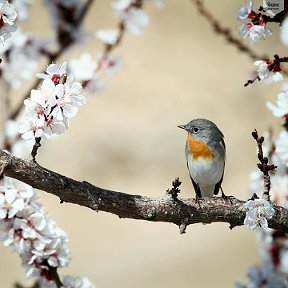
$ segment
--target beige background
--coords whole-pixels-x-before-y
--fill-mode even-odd
[[[190,1],[178,1],[166,0],[166,9],[158,10],[150,2],[145,7],[151,19],[151,24],[140,37],[126,35],[120,48],[115,53],[125,59],[124,69],[107,83],[107,89],[83,108],[72,122],[69,132],[54,140],[46,141],[39,153],[39,162],[46,167],[76,179],[89,181],[99,186],[129,193],[161,197],[177,175],[183,181],[181,197],[195,197],[186,168],[184,149],[186,134],[176,127],[198,117],[210,118],[219,126],[225,135],[227,150],[227,164],[223,186],[225,193],[243,199],[247,199],[250,173],[256,166],[255,145],[249,133],[256,127],[262,134],[272,123],[276,128],[281,122],[273,117],[264,104],[269,99],[275,99],[280,86],[276,84],[269,86],[257,83],[247,88],[242,87],[253,68],[251,60],[231,46],[213,32],[209,24],[198,14]],[[84,208],[69,204],[60,205],[56,197],[40,192],[42,200],[48,212],[69,235],[72,261],[68,268],[60,270],[61,275],[88,276],[99,288],[166,287],[233,287],[235,279],[244,279],[248,267],[259,262],[254,234],[242,227],[230,231],[227,224],[195,225],[189,226],[185,235],[180,235],[178,227],[172,224],[154,223],[124,219],[102,212],[97,213]],[[6,247],[0,246],[1,263],[0,268],[0,286],[10,288],[16,280],[27,283],[19,258]],[[94,4],[85,24],[91,33],[99,28],[115,27],[116,21],[110,8],[110,1],[98,0]],[[239,23],[235,22],[235,15],[243,1],[210,1],[204,2],[214,14],[238,36]],[[33,2],[31,22],[25,24],[23,29],[32,29],[37,34],[47,35],[49,26],[46,12],[37,0]],[[272,53],[283,51],[276,32],[272,38],[251,47],[258,51]],[[92,36],[91,42],[68,52],[74,56],[78,56],[87,49],[94,54],[102,48],[101,43]],[[14,97],[22,93],[18,89]],[[69,58],[67,53],[61,60]],[[278,30],[276,24],[273,29]]]

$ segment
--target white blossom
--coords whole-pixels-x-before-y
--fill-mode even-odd
[[[122,14],[122,17],[124,21],[125,28],[131,33],[135,35],[140,35],[143,31],[149,24],[149,18],[147,14],[143,10],[138,8],[133,7],[126,11]]]
[[[45,117],[42,115],[38,117],[33,117],[25,118],[22,123],[21,121],[18,126],[18,132],[20,133],[22,138],[26,140],[29,140],[33,138],[38,138],[42,136],[44,131]]]
[[[255,230],[260,228],[260,227],[268,229],[268,224],[267,219],[271,219],[274,215],[275,211],[272,206],[267,200],[261,199],[256,199],[254,200],[249,200],[243,205],[246,210],[247,208],[246,216],[244,221],[244,225],[245,225],[251,230]]]
[[[98,30],[95,34],[102,42],[106,44],[113,45],[117,42],[119,34],[117,30]]]
[[[19,27],[16,32],[9,39],[5,41],[5,45],[0,45],[0,56],[2,60],[1,67],[1,72],[5,81],[9,83],[13,88],[17,88],[26,80],[30,79],[38,64],[38,60],[40,59],[41,51],[43,47],[48,45],[49,41],[43,41],[34,37],[31,33],[24,32],[23,33]]]
[[[243,284],[239,282],[235,284],[237,288],[273,288],[282,288],[287,287],[288,283],[285,273],[281,273],[281,272],[274,269],[273,270],[273,266],[269,265],[269,263],[263,263],[262,265],[258,267],[254,266],[250,267],[248,271],[248,275],[249,280],[248,284]]]
[[[136,0],[119,0],[117,1],[116,1],[111,4],[113,9],[120,11],[123,11],[128,9],[135,1]]]
[[[276,117],[283,117],[287,115],[288,113],[288,90],[284,90],[278,94],[278,97],[275,105],[270,102],[269,102],[266,104],[269,109],[272,110],[273,115]]]
[[[74,59],[70,61],[69,62],[68,67],[69,65],[69,70],[74,77],[79,81],[87,81],[92,79],[93,78],[97,68],[97,66],[96,62],[89,53],[85,53],[78,59]]]
[[[45,79],[49,78],[56,84],[58,84],[60,81],[61,77],[65,74],[66,74],[67,62],[63,62],[61,65],[55,64],[53,63],[48,66],[45,71],[47,73],[39,73],[38,72],[37,77],[41,79]]]
[[[281,24],[280,31],[280,38],[283,44],[288,45],[288,18],[287,16]]]
[[[13,4],[18,14],[18,17],[20,21],[23,21],[28,19],[28,8],[27,6],[31,5],[33,0],[13,0]]]
[[[265,25],[255,25],[251,23],[243,23],[240,28],[240,34],[244,39],[248,38],[249,39],[253,42],[259,42],[259,41],[264,39],[268,36],[272,35],[272,30]]]
[[[165,7],[165,1],[163,0],[153,0],[154,3],[157,8],[162,9]]]
[[[29,156],[34,143],[34,139],[30,139],[32,141],[24,140],[23,139],[18,131],[18,125],[17,121],[13,120],[7,120],[5,124],[4,131],[6,138],[7,143],[11,148],[11,153],[16,156],[22,158],[26,158]],[[21,119],[21,114],[20,117]]]
[[[258,75],[260,79],[260,80],[267,79],[271,79],[276,82],[283,80],[283,77],[279,71],[281,71],[279,65],[274,65],[274,61],[270,61],[268,60],[264,61],[260,60],[258,60],[254,62],[254,64],[257,68]]]
[[[8,177],[4,177],[1,181],[0,192],[0,238],[6,246],[10,246],[12,250],[19,254],[22,260],[22,264],[26,270],[27,276],[31,276],[44,277],[42,272],[48,269],[43,263],[44,260],[52,267],[62,267],[67,266],[69,262],[67,242],[67,236],[45,212],[43,207],[38,201],[38,197],[30,186]]]
[[[271,201],[277,205],[279,205],[283,207],[288,208],[288,177],[285,175],[280,175],[276,174],[271,176],[271,188],[270,193],[271,197]]]
[[[69,119],[74,117],[77,114],[79,107],[86,103],[86,99],[82,94],[82,85],[78,82],[74,82],[71,75],[63,77],[63,83],[60,83],[60,79],[66,74],[66,61],[62,65],[50,64],[46,70],[47,74],[40,74],[39,77],[44,79],[43,83],[37,90],[33,89],[31,92],[30,98],[24,100],[25,108],[25,112],[18,126],[18,131],[21,135],[23,139],[41,138],[43,137],[48,138],[54,134],[57,135],[64,133],[69,126]]]
[[[250,0],[247,5],[242,7],[239,9],[237,19],[240,20],[246,20],[248,18],[249,14],[250,12],[251,14],[253,4],[253,0]]]
[[[99,59],[101,56],[94,60],[91,55],[92,54],[87,53],[83,53],[79,59],[74,59],[70,61],[69,60],[68,68],[69,66],[69,71],[74,78],[78,81],[81,81],[83,86],[90,93],[97,94],[101,92],[104,88],[104,84],[102,80],[101,80],[96,72],[100,66],[98,65]]]
[[[99,67],[100,67],[104,70],[105,74],[110,77],[115,75],[118,71],[122,69],[123,64],[123,60],[121,57],[117,56],[107,56],[103,57],[102,55],[98,55],[97,57],[99,60],[98,59]]]
[[[277,140],[275,144],[276,149],[275,152],[276,154],[279,158],[282,163],[287,167],[288,167],[288,133],[287,131],[283,129],[280,133]],[[288,178],[287,176],[286,178]],[[287,112],[288,114],[288,111]]]
[[[11,32],[15,32],[17,28],[15,22],[15,21],[17,17],[17,13],[14,6],[7,1],[3,0],[0,0],[0,16],[1,20],[0,29],[0,36],[2,40],[3,41],[7,40],[11,35]]]

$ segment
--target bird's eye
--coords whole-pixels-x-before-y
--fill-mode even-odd
[[[199,132],[199,128],[195,127],[194,126],[192,130],[193,132],[194,133],[195,133]]]

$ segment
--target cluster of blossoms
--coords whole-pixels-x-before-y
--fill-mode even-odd
[[[288,242],[287,235],[268,228],[268,220],[272,218],[275,212],[270,201],[265,200],[262,195],[264,179],[263,173],[258,170],[251,173],[251,195],[257,195],[258,199],[248,201],[243,205],[247,210],[244,224],[249,228],[256,231],[259,244],[262,263],[259,267],[254,266],[249,269],[248,274],[249,281],[247,284],[237,283],[236,287],[240,288],[257,287],[288,287]],[[267,106],[272,112],[274,116],[284,119],[285,124],[277,137],[272,137],[271,133],[266,133],[263,145],[263,153],[268,156],[270,162],[276,165],[277,169],[276,173],[270,173],[270,179],[271,183],[270,196],[272,202],[285,208],[288,209],[288,144],[288,86],[284,85],[283,91],[278,96],[276,105],[268,101]],[[238,19],[244,21],[250,18],[252,23],[243,23],[241,29],[242,29],[244,38],[248,38],[255,42],[260,40],[271,34],[271,30],[266,27],[268,17],[260,13],[255,13],[252,9],[253,2],[251,0],[248,6],[241,8],[239,12]],[[281,81],[283,79],[280,66],[282,62],[287,62],[287,57],[281,58],[276,54],[273,60],[258,60],[254,64],[257,68],[257,76],[259,80]],[[288,17],[282,23],[280,36],[283,43],[288,45]]]
[[[35,38],[32,34],[23,32],[18,28],[16,32],[6,41],[4,46],[0,47],[0,57],[2,60],[0,67],[1,74],[4,80],[13,88],[17,88],[26,80],[30,79],[38,65],[42,52],[44,48],[49,42]]]
[[[264,39],[272,34],[272,30],[271,29],[267,27],[267,22],[269,18],[269,17],[264,14],[260,13],[262,12],[257,13],[253,10],[252,9],[253,4],[253,0],[249,0],[249,3],[245,6],[241,8],[240,8],[237,19],[243,22],[240,28],[240,32],[241,36],[245,39],[247,38],[251,40],[253,42],[258,42],[263,39]],[[246,21],[248,20],[249,22]]]
[[[238,288],[259,287],[288,287],[288,240],[286,234],[268,228],[267,220],[272,217],[274,212],[271,203],[263,199],[250,200],[243,205],[248,209],[246,216],[245,223],[250,229],[257,230],[257,236],[260,248],[260,253],[262,260],[260,267],[252,267],[248,272],[249,284],[236,283]],[[277,166],[277,170],[275,174],[270,174],[271,185],[270,196],[273,203],[288,209],[288,144],[288,131],[287,126],[285,124],[277,137],[272,137],[271,133],[266,133],[262,152],[269,156],[270,161]],[[267,107],[273,112],[274,116],[285,119],[287,125],[288,107],[288,92],[286,84],[283,91],[278,95],[277,104],[267,103]],[[251,174],[251,186],[250,190],[251,195],[255,194],[262,199],[263,183],[263,175],[258,169]]]
[[[21,182],[5,176],[1,181],[0,186],[0,238],[4,243],[5,246],[10,246],[12,250],[19,254],[22,260],[22,264],[25,268],[27,276],[42,277],[48,281],[52,279],[49,272],[48,265],[52,267],[64,267],[69,263],[67,243],[67,236],[44,211],[43,207],[38,201],[37,196],[31,187]]]
[[[104,80],[101,79],[98,72],[101,70],[109,77],[113,76],[122,68],[123,62],[121,57],[113,56],[106,51],[110,51],[113,46],[117,46],[120,40],[123,29],[135,35],[140,35],[149,24],[149,18],[145,11],[143,10],[141,1],[133,0],[119,0],[112,3],[112,8],[116,11],[116,15],[119,20],[118,29],[109,29],[99,30],[95,32],[95,36],[105,45],[105,49],[104,53],[98,53],[95,60],[89,53],[83,54],[80,58],[71,60],[68,64],[69,72],[74,76],[76,80],[81,82],[84,88],[85,88],[91,93],[97,94],[103,90],[104,86]],[[163,7],[164,4],[162,0],[153,0],[158,7]]]
[[[75,116],[80,106],[85,104],[86,100],[84,96],[81,95],[82,87],[80,83],[73,81],[73,76],[67,76],[66,71],[67,64],[65,61],[62,65],[52,64],[49,65],[46,70],[46,74],[42,73],[38,74],[39,78],[45,79],[38,90],[32,90],[30,98],[24,100],[25,108],[25,113],[22,120],[19,124],[18,131],[22,134],[22,138],[28,140],[34,138],[48,138],[54,134],[58,135],[63,133],[69,126],[69,119]]]
[[[50,270],[51,267],[56,268],[66,267],[69,263],[69,251],[67,245],[68,239],[66,233],[56,225],[56,224],[45,212],[43,206],[39,203],[37,194],[31,187],[17,180],[5,176],[0,182],[0,239],[5,245],[10,247],[15,252],[19,254],[28,277],[37,277],[37,278],[42,287],[57,288]],[[82,278],[74,278],[71,276],[65,276],[63,282],[63,287],[70,288],[94,288],[94,286],[86,277]]]
[[[11,35],[11,33],[16,31],[17,27],[15,23],[17,17],[17,13],[14,6],[7,1],[3,0],[0,0],[0,19],[1,17],[0,26],[0,38],[2,42],[3,42],[8,39]]]
[[[112,4],[112,6],[117,12],[117,13],[122,20],[124,26],[126,30],[135,35],[139,35],[142,33],[143,29],[147,27],[149,24],[149,18],[147,14],[141,8],[141,2],[140,4],[138,3],[142,1],[132,0],[118,0]]]
[[[275,212],[271,205],[267,200],[263,199],[253,199],[255,200],[250,200],[248,201],[243,205],[246,210],[247,208],[246,216],[244,221],[244,225],[246,225],[249,229],[254,230],[262,228],[268,228],[268,224],[267,219],[271,219],[273,216]]]

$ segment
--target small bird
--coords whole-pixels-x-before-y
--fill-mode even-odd
[[[205,119],[199,119],[201,118],[190,121],[187,125],[179,125],[178,127],[187,131],[188,133],[185,152],[189,173],[196,193],[196,198],[209,197],[213,197],[213,195],[217,195],[220,188],[222,193],[222,197],[226,199],[226,195],[223,192],[221,185],[223,178],[225,163],[225,159],[226,149],[224,141],[224,136],[217,126],[212,121]]]

